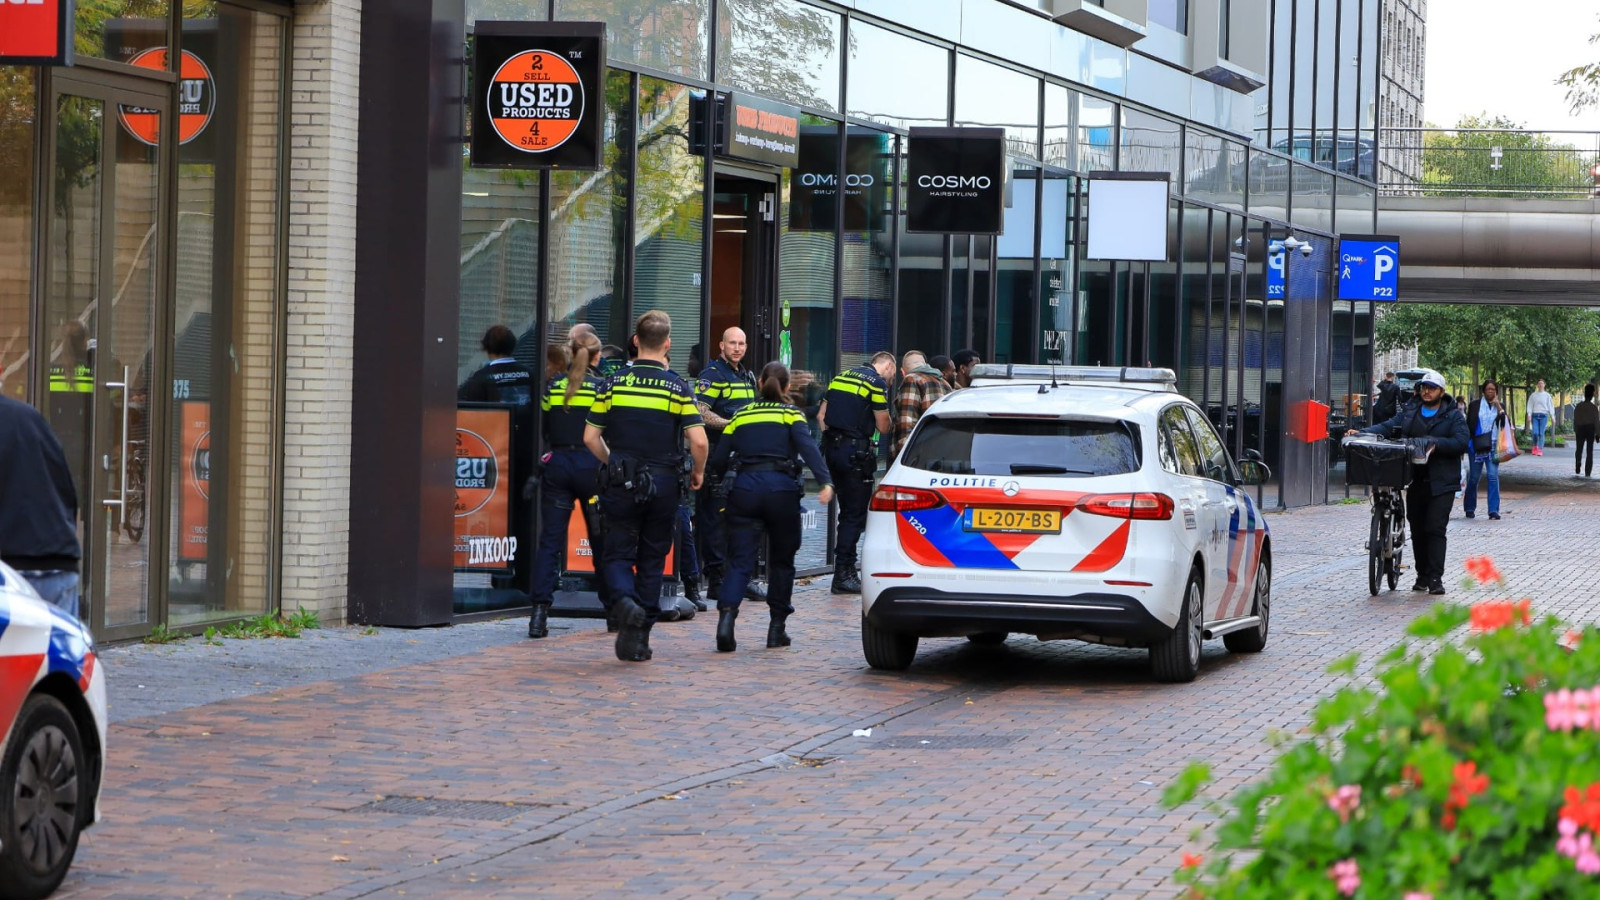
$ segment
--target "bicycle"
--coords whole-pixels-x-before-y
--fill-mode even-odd
[[[1389,591],[1396,588],[1403,562],[1407,523],[1403,492],[1411,477],[1413,448],[1409,441],[1390,441],[1374,435],[1363,434],[1345,438],[1347,484],[1368,486],[1372,493],[1371,525],[1367,544],[1369,593],[1377,597],[1382,582],[1386,580]]]

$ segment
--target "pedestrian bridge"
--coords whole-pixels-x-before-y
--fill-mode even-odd
[[[1400,293],[1402,301],[1421,302],[1600,307],[1600,200],[1387,196],[1379,200],[1378,233],[1397,235],[1402,243]]]

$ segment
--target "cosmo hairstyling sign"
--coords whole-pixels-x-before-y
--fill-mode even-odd
[[[606,37],[604,22],[482,22],[475,23],[472,72],[470,161],[474,167],[534,169],[599,169],[602,165]]]

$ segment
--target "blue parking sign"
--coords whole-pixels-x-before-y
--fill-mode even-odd
[[[1266,280],[1267,298],[1271,300],[1282,300],[1286,298],[1286,254],[1281,242],[1273,242],[1268,249]]]
[[[1343,300],[1394,301],[1398,299],[1398,286],[1400,247],[1398,235],[1341,235],[1339,244],[1338,297]]]

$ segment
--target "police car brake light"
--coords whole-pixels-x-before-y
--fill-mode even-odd
[[[907,512],[937,508],[944,505],[945,501],[941,494],[935,491],[907,487],[881,486],[874,492],[870,505],[871,511]]]
[[[1171,520],[1176,505],[1171,497],[1161,493],[1141,492],[1134,493],[1100,494],[1085,497],[1076,504],[1075,509],[1086,513],[1126,519],[1153,520]]]

